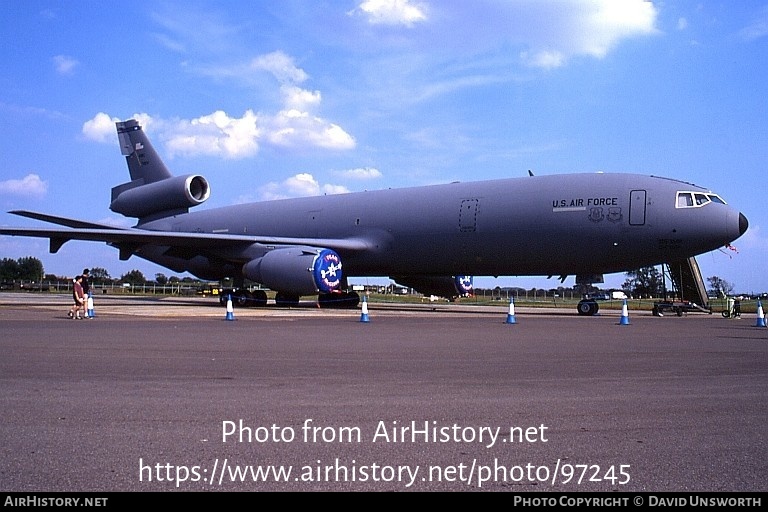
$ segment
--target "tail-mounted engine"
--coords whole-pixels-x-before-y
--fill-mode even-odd
[[[173,176],[160,158],[136,119],[116,123],[120,147],[129,169],[131,181],[113,188],[110,209],[126,216],[145,220],[187,212],[189,207],[196,206],[207,200],[210,195],[210,188],[206,179],[199,175]]]
[[[206,179],[198,175],[172,177],[144,185],[144,179],[137,179],[113,188],[110,209],[115,212],[130,217],[142,218],[162,212],[176,213],[180,211],[187,212],[189,207],[196,206],[207,200],[210,195],[210,188]]]
[[[244,265],[242,272],[247,279],[260,283],[273,290],[296,297],[321,293],[328,293],[339,288],[342,281],[342,265],[340,257],[334,250],[303,246],[292,246],[271,250],[261,257],[253,260]]]

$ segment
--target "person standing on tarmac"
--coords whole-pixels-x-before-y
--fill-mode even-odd
[[[90,269],[87,268],[83,269],[82,278],[82,284],[83,292],[85,296],[88,296],[90,292],[89,274],[89,270]]]
[[[75,278],[73,289],[73,294],[74,304],[67,315],[73,319],[82,319],[80,312],[81,308],[85,313],[85,297],[82,285],[83,276],[81,274]]]
[[[81,283],[83,290],[83,296],[85,300],[84,309],[84,314],[85,318],[91,319],[92,317],[88,314],[87,303],[90,296],[89,269],[85,267],[82,274],[82,283]]]

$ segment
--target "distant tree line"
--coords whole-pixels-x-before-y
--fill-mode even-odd
[[[39,259],[32,257],[24,257],[16,260],[4,257],[0,262],[0,282],[6,283],[23,282],[57,281],[69,279],[75,276],[56,276],[52,274],[45,274],[43,264]],[[99,267],[92,267],[90,271],[90,280],[93,284],[128,283],[135,285],[142,285],[153,282],[147,279],[140,270],[132,270],[124,274],[118,279],[112,278],[106,269]],[[168,277],[161,273],[156,273],[154,282],[161,285],[179,283],[195,283],[200,281],[190,277],[180,278],[176,276]]]
[[[32,257],[25,257],[15,260],[8,258],[3,258],[0,262],[0,281],[5,282],[12,282],[24,280],[31,281],[40,281],[45,278],[43,265],[39,259]]]
[[[664,293],[664,283],[662,273],[654,266],[642,268],[625,273],[626,280],[623,284],[623,288],[630,296],[637,297],[662,297]]]
[[[39,259],[32,257],[23,257],[16,260],[5,258],[0,261],[0,282],[32,281],[36,282],[61,280],[67,278],[44,274],[43,264]],[[650,266],[624,273],[626,278],[621,289],[630,296],[639,297],[661,297],[664,293],[664,276],[656,267]],[[90,268],[90,279],[93,284],[124,283],[129,283],[133,285],[142,285],[153,282],[160,285],[180,283],[197,283],[201,281],[190,277],[180,278],[176,276],[169,277],[161,273],[156,273],[154,281],[148,281],[140,270],[131,270],[117,279],[112,278],[106,269],[99,267]],[[716,276],[712,276],[706,279],[709,284],[708,295],[720,297],[731,295],[734,289],[732,284]],[[528,291],[535,294],[542,291],[544,295],[551,296],[561,294],[568,289],[560,286],[547,291],[534,288]],[[512,291],[517,290],[525,292],[523,288],[507,288],[503,291]],[[586,293],[598,291],[597,287],[590,287]],[[497,287],[492,291],[501,292],[501,288]],[[577,293],[576,286],[571,289]]]
[[[662,297],[665,291],[664,278],[663,274],[655,267],[646,267],[625,273],[626,279],[623,285],[623,289],[629,294],[636,297]],[[734,286],[727,281],[717,276],[712,276],[705,279],[709,285],[707,292],[709,296],[718,297],[724,297],[733,294]]]

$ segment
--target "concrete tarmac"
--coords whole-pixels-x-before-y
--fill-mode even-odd
[[[629,325],[622,325],[617,311],[586,319],[574,313],[517,310],[516,324],[506,324],[506,309],[430,308],[391,309],[369,304],[369,322],[361,322],[360,310],[276,309],[235,309],[232,322],[212,299],[97,298],[94,320],[68,320],[66,296],[0,293],[0,393],[1,421],[0,489],[9,492],[78,491],[434,491],[768,491],[768,329],[755,326],[755,317],[735,320],[700,313],[659,318],[629,310]]]

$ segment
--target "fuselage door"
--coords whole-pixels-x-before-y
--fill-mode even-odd
[[[479,201],[476,199],[467,199],[461,201],[459,225],[461,232],[476,232],[476,225],[478,206]]]
[[[629,223],[631,225],[639,226],[645,224],[646,210],[646,198],[647,192],[644,190],[632,190],[630,193],[630,200]]]

